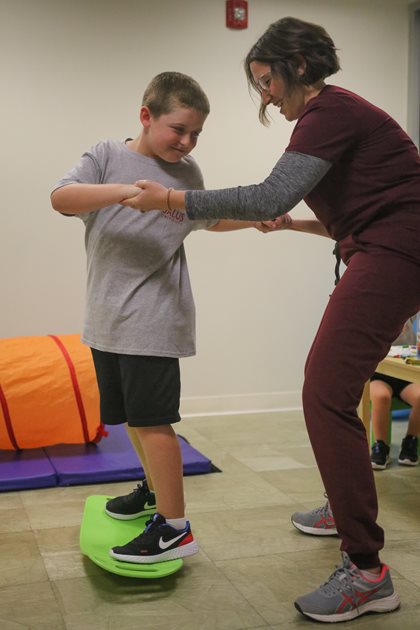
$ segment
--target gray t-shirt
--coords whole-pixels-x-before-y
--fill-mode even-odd
[[[195,354],[195,310],[183,242],[186,236],[193,230],[214,225],[215,221],[192,221],[182,212],[176,210],[169,212],[152,211],[144,214],[117,203],[92,212],[79,214],[85,225],[85,243],[87,255],[87,289],[85,322],[82,341],[93,348],[103,351],[124,354],[173,357],[183,357]],[[169,163],[131,151],[122,141],[102,141],[84,154],[77,165],[56,184],[55,189],[74,183],[98,184],[117,183],[133,183],[138,179],[150,179],[176,189],[203,189],[203,181],[200,169],[192,157],[187,156],[177,163]]]

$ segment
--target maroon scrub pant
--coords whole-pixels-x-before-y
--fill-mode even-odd
[[[347,552],[354,563],[363,569],[379,566],[379,551],[385,542],[382,528],[376,523],[378,508],[376,491],[365,428],[358,416],[357,411],[364,385],[373,374],[377,365],[387,354],[391,345],[400,333],[405,321],[420,309],[420,261],[389,249],[370,244],[361,246],[352,241],[353,252],[348,262],[348,266],[330,299],[307,359],[303,392],[303,406],[307,428],[316,459],[341,539],[341,550]],[[416,249],[420,254],[420,238]]]

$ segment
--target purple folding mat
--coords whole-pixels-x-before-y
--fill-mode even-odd
[[[38,448],[19,451],[14,451],[0,450],[0,491],[13,490],[18,490],[30,488],[39,488],[57,486],[57,477],[56,472],[43,450]]]
[[[106,426],[109,435],[96,444],[67,445],[63,444],[37,449],[31,449],[19,452],[9,451],[0,451],[0,490],[13,490],[57,486],[77,485],[137,479],[142,478],[143,471],[123,425]],[[182,454],[184,475],[201,474],[209,473],[214,469],[210,460],[195,449],[183,437],[178,436]]]

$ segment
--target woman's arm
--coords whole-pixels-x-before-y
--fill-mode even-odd
[[[67,184],[53,191],[51,195],[51,201],[52,207],[60,213],[74,215],[94,211],[106,206],[119,203],[123,200],[138,195],[139,189],[135,185],[119,184]]]
[[[321,180],[331,167],[331,163],[319,158],[298,153],[287,152],[279,160],[268,177],[260,184],[219,190],[201,191],[185,191],[185,205],[187,213],[190,219],[211,218],[227,218],[253,220],[272,220],[292,210],[317,184]]]
[[[168,189],[147,180],[142,180],[135,183],[143,190],[137,197],[124,201],[124,205],[144,211],[152,209],[160,209],[164,210],[169,208],[186,209],[189,218],[194,220],[211,218],[220,219],[254,220],[258,221],[274,219],[290,210],[311,191],[331,168],[331,163],[316,157],[288,151],[281,157],[268,177],[260,184],[219,190],[191,191],[177,191]]]

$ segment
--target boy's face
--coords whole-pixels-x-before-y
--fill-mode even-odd
[[[142,106],[140,112],[140,120],[143,126],[143,131],[139,146],[139,151],[146,156],[158,158],[171,163],[176,163],[192,151],[196,145],[206,119],[206,115],[192,108],[180,107],[167,114],[163,114],[155,119],[147,106]]]

